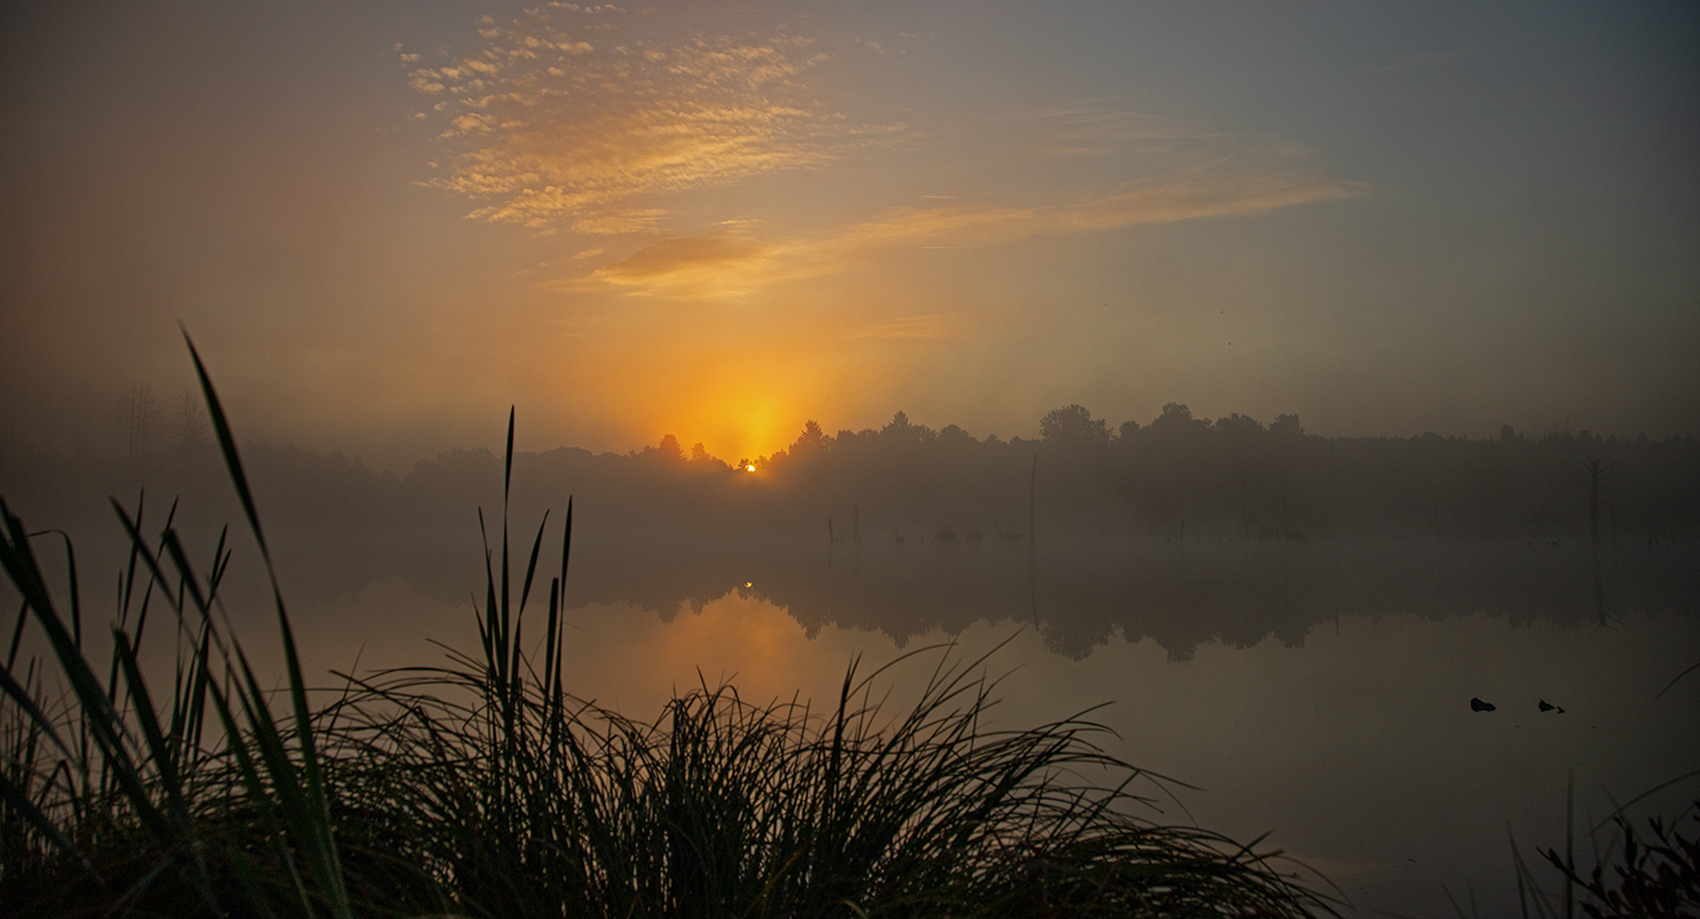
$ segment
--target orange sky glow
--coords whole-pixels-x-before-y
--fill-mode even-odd
[[[139,382],[169,395],[190,382],[175,323],[186,322],[253,437],[349,451],[395,469],[449,447],[495,444],[507,405],[519,407],[522,447],[630,451],[669,434],[730,461],[783,449],[812,418],[829,431],[880,426],[898,409],[935,428],[955,422],[977,436],[1032,436],[1044,411],[1077,402],[1117,424],[1183,401],[1201,415],[1298,413],[1315,432],[1491,434],[1501,426],[1688,433],[1700,415],[1700,272],[1690,254],[1700,242],[1700,79],[1689,11],[1399,6],[1347,17],[1325,9],[994,4],[581,6],[572,3],[285,8],[211,11],[184,1],[87,17],[39,4],[8,13],[4,327],[2,424],[46,445],[102,441],[112,399]]]

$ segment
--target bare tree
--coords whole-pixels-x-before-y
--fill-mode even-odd
[[[176,409],[168,425],[169,433],[176,439],[179,446],[185,449],[201,446],[209,442],[210,421],[203,406],[190,389],[185,388],[180,395]]]
[[[153,438],[162,428],[162,411],[146,383],[132,385],[116,404],[113,421],[115,436],[120,450],[127,459],[135,460],[146,454],[152,444]]]

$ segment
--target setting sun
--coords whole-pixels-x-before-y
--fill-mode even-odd
[[[199,912],[714,914],[1077,914],[1444,915],[1463,888],[1482,915],[1593,909],[1674,865],[1628,843],[1631,823],[1688,840],[1700,803],[1700,374],[1700,2],[826,2],[719,0],[433,2],[13,0],[0,11],[0,546],[0,677],[0,915]],[[1554,855],[1570,814],[1594,811],[1624,834],[1591,863]],[[142,611],[163,594],[216,613],[142,635]],[[111,626],[77,640],[85,575],[120,588],[86,614]],[[112,742],[44,745],[62,725]],[[151,713],[143,681],[179,688]]]

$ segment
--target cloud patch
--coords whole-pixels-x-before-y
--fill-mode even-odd
[[[731,236],[699,236],[663,239],[639,250],[624,260],[594,271],[588,280],[595,285],[605,284],[653,294],[679,293],[696,296],[733,295],[748,292],[751,284],[771,274],[771,267],[766,264],[774,248]]]
[[[1289,206],[1355,197],[1365,192],[1364,185],[1301,172],[1237,171],[1226,163],[1133,182],[1107,193],[1090,195],[1062,205],[1015,207],[990,204],[948,204],[893,208],[851,227],[829,246],[856,247],[911,244],[950,247],[1000,244],[1035,236],[1104,231],[1139,224],[1156,224],[1211,217],[1255,214]]]
[[[633,31],[631,14],[617,8],[553,4],[527,13],[506,25],[482,28],[485,47],[437,67],[411,71],[411,86],[422,94],[448,97],[450,116],[441,139],[461,148],[446,174],[426,183],[479,203],[468,216],[479,221],[516,224],[542,231],[564,224],[581,233],[609,235],[647,230],[660,212],[638,200],[778,171],[821,168],[852,147],[874,141],[896,128],[852,124],[813,98],[808,81],[822,57],[810,40],[782,31],[761,35],[693,37],[669,40]]]
[[[407,71],[416,91],[432,98],[442,141],[456,151],[430,185],[473,203],[468,218],[551,233],[563,228],[589,236],[637,236],[647,243],[625,259],[557,282],[554,288],[687,298],[742,295],[788,281],[826,276],[877,263],[883,252],[904,248],[953,249],[1001,246],[1036,237],[1105,232],[1136,225],[1262,214],[1291,206],[1356,197],[1367,187],[1328,175],[1315,150],[1279,137],[1208,129],[1123,110],[1103,100],[983,114],[911,130],[906,124],[854,122],[819,99],[813,87],[828,56],[814,41],[784,29],[740,34],[665,35],[656,16],[614,8],[552,3],[504,23],[482,23],[480,50]],[[819,170],[822,176],[854,149],[903,150],[878,164],[887,171],[909,168],[928,159],[944,164],[910,205],[868,201],[858,218],[827,225],[789,219],[789,234],[762,233],[764,212],[690,212],[713,197],[685,193],[779,172]],[[891,187],[902,186],[902,171],[893,171]],[[848,53],[879,52],[861,44]]]
[[[1290,206],[1353,198],[1367,191],[1364,185],[1331,178],[1295,163],[1286,168],[1225,160],[1130,183],[1113,190],[1054,205],[1021,207],[956,201],[925,195],[925,204],[885,209],[858,223],[814,236],[762,242],[750,237],[712,237],[666,240],[640,251],[627,260],[594,273],[577,287],[581,290],[609,283],[629,293],[668,296],[697,296],[750,292],[784,281],[829,275],[878,258],[881,253],[903,248],[966,249],[1006,245],[1035,237],[1103,232],[1141,224],[1163,224],[1195,219],[1255,215]],[[868,333],[865,337],[926,337],[913,330],[931,327],[918,324],[906,335]]]

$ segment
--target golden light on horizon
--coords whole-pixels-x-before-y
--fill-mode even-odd
[[[756,471],[756,466],[752,463],[746,465],[745,470],[752,473]]]
[[[817,320],[797,323],[801,328],[762,326],[749,317],[668,305],[639,304],[593,349],[574,350],[573,359],[542,385],[564,395],[564,408],[593,417],[619,435],[614,448],[628,450],[627,444],[651,444],[672,433],[687,450],[700,441],[708,453],[742,469],[792,445],[810,417],[840,418],[850,413],[833,394],[850,388],[841,384],[846,371],[839,360],[815,358],[807,343],[830,335]],[[657,339],[651,331],[657,327],[669,328],[680,336]],[[593,390],[599,394],[595,402],[581,402],[572,396]]]

